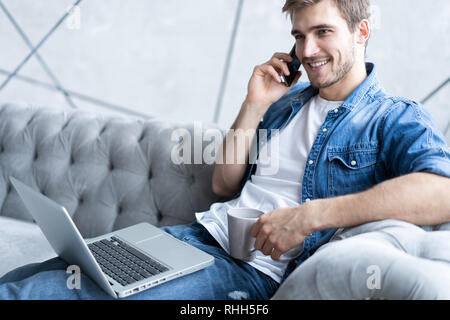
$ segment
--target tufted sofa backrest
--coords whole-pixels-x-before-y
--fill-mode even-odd
[[[173,121],[169,122],[152,118],[146,120],[113,116],[108,117],[85,111],[42,108],[17,105],[2,105],[0,109],[0,215],[33,221],[7,178],[13,176],[52,199],[66,208],[84,237],[93,237],[141,222],[148,222],[158,226],[193,222],[195,212],[207,210],[213,202],[226,200],[214,194],[211,187],[213,165],[203,162],[199,164],[175,163],[170,159],[176,148],[190,147],[194,156],[194,137],[199,141],[201,150],[211,144],[203,138],[203,131],[194,130],[194,124]],[[182,128],[186,136],[178,141],[172,140],[174,130]],[[223,130],[212,124],[201,123],[202,129],[213,129],[225,134]]]

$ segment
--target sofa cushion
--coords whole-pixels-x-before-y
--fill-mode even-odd
[[[289,276],[276,293],[273,299],[422,299],[450,299],[450,232],[447,224],[424,228],[402,221],[390,219],[339,230],[335,236],[326,244],[321,247]]]
[[[56,254],[53,250],[38,226],[33,223],[5,217],[0,217],[0,277],[9,271],[15,268],[26,264],[43,261],[56,256]]]

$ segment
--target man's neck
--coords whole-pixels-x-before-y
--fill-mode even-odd
[[[319,92],[320,97],[326,100],[331,101],[345,101],[348,96],[367,78],[367,73],[364,61],[362,64],[357,65],[355,64],[352,69],[348,72],[346,76],[338,82],[333,85],[329,87],[320,89]]]

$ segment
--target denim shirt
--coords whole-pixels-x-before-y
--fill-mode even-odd
[[[307,159],[302,184],[301,203],[316,199],[332,197],[364,191],[386,180],[413,172],[427,172],[450,177],[450,153],[444,137],[437,128],[429,112],[421,105],[406,98],[388,95],[382,89],[377,79],[375,64],[366,63],[367,77],[347,98],[341,106],[329,112],[317,135]],[[318,89],[302,82],[297,84],[282,98],[269,107],[257,129],[267,129],[267,141],[271,140],[271,129],[282,130],[311,97],[319,93]],[[315,232],[304,240],[302,253],[288,264],[283,280],[297,267],[317,250],[322,245],[329,241],[337,229],[330,229]],[[240,191],[248,179],[255,173],[256,167],[255,160],[249,163],[241,183]],[[257,134],[257,147],[256,158],[260,148]],[[239,191],[233,198],[241,196]]]

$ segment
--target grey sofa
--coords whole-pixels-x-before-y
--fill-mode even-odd
[[[202,123],[203,132],[196,131],[193,124],[151,118],[146,120],[132,118],[107,117],[85,111],[43,108],[15,105],[2,105],[0,112],[0,276],[18,266],[56,256],[37,226],[33,222],[8,180],[8,176],[14,176],[67,208],[83,237],[89,238],[141,222],[148,222],[158,226],[193,222],[195,212],[208,210],[211,203],[228,200],[214,194],[211,188],[212,164],[175,164],[171,160],[172,152],[185,142],[172,140],[172,133],[179,128],[186,129],[193,141],[195,134],[203,150],[209,143],[200,136],[206,129],[216,129],[225,134],[225,130],[212,124]],[[423,228],[399,221],[387,220],[338,231],[331,241],[320,249],[285,281],[273,298],[280,299],[450,299],[450,224]],[[378,271],[380,278],[376,279],[374,271]]]

